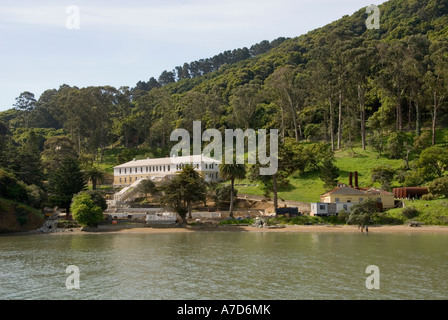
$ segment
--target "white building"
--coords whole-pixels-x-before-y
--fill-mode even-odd
[[[180,172],[185,165],[190,164],[198,171],[205,181],[219,181],[219,167],[220,162],[212,158],[201,155],[191,155],[193,156],[157,158],[155,159],[134,160],[114,167],[114,187],[123,187],[128,186],[140,179],[151,179],[157,181],[162,181]]]
[[[335,203],[324,203],[320,202],[322,203],[311,203],[311,215],[314,216],[323,216],[336,215],[343,210],[347,212],[348,213],[350,213],[352,208],[352,207],[356,204],[352,202],[348,202],[342,203],[341,202]]]

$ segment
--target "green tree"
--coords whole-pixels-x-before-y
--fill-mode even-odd
[[[261,87],[257,84],[251,84],[247,83],[232,90],[232,94],[230,98],[230,104],[233,108],[232,115],[232,122],[239,128],[243,128],[246,130],[253,127],[254,116],[257,109],[257,105],[260,101],[260,93]]]
[[[73,196],[86,188],[86,178],[81,170],[77,159],[69,157],[64,159],[60,166],[51,177],[49,183],[49,200],[52,205],[59,206],[66,209],[66,218],[69,219],[70,207]]]
[[[54,136],[47,139],[44,144],[44,149],[41,154],[42,163],[45,171],[50,177],[58,167],[59,168],[65,158],[70,157],[76,158],[77,155],[73,141],[67,136]]]
[[[159,190],[154,182],[154,181],[147,179],[143,180],[142,180],[137,187],[138,191],[139,192],[145,194],[146,198],[150,194],[154,196],[154,195],[158,194]]]
[[[379,182],[381,185],[381,189],[385,190],[390,191],[391,187],[391,183],[393,179],[396,171],[389,166],[380,165],[382,166],[378,166],[371,169],[371,178],[372,182]]]
[[[26,91],[22,93],[16,99],[16,103],[14,104],[15,108],[21,112],[23,120],[24,126],[25,128],[29,128],[29,122],[31,114],[35,108],[37,102],[33,93]]]
[[[418,170],[419,168],[427,181],[436,178],[442,177],[444,173],[448,170],[448,149],[436,146],[434,146],[423,150],[417,163]]]
[[[73,219],[77,221],[80,225],[84,226],[95,227],[103,220],[103,212],[101,208],[95,204],[90,195],[86,193],[80,193],[74,197],[70,208],[73,214]]]
[[[407,55],[405,58],[405,64],[406,84],[408,95],[409,105],[414,104],[415,110],[415,127],[416,137],[420,136],[422,125],[421,121],[422,117],[422,113],[421,106],[423,106],[425,102],[425,92],[423,89],[424,79],[423,75],[427,72],[430,42],[426,35],[418,34],[410,36],[407,40],[408,46]],[[411,118],[412,108],[409,106],[408,126],[408,130],[411,130]]]
[[[335,119],[334,121],[335,113],[335,102],[334,102],[338,89],[336,83],[333,64],[330,60],[331,49],[327,44],[322,46],[318,46],[312,49],[309,54],[312,58],[308,65],[311,66],[310,90],[315,92],[311,95],[317,104],[322,106],[324,110],[324,117],[329,120],[323,122],[327,126],[327,130],[330,136],[331,149],[335,151]]]
[[[17,177],[28,185],[32,185],[33,184],[37,186],[42,187],[44,178],[42,162],[40,156],[41,152],[39,149],[39,137],[32,129],[26,133],[24,141],[21,147],[19,148],[16,160],[17,162],[15,168]]]
[[[169,181],[165,182],[161,187],[163,194],[160,198],[160,202],[165,206],[171,208],[181,217],[184,224],[187,224],[187,213],[191,216],[192,206],[194,203],[206,201],[206,194],[207,190],[205,181],[203,179],[199,174],[191,165],[188,164],[184,166],[181,172]]]
[[[443,104],[443,103],[448,95],[447,87],[448,83],[448,47],[448,41],[444,39],[443,41],[437,41],[432,43],[430,47],[430,67],[425,76],[425,86],[431,97],[433,102],[431,113],[432,123],[432,144],[436,145],[436,132],[438,115]]]
[[[223,205],[225,203],[230,203],[232,195],[232,187],[229,185],[223,185],[221,184],[216,187],[214,195],[214,200],[217,206],[219,207]],[[236,197],[238,193],[237,189],[233,189],[233,197]]]
[[[380,132],[375,132],[375,133],[371,135],[368,139],[368,143],[377,153],[377,158],[379,158],[381,156],[384,149],[384,145],[382,136]]]
[[[389,135],[389,137],[387,141],[387,149],[389,152],[389,157],[392,159],[401,159],[404,157],[405,153],[405,143],[406,137],[404,133],[398,132],[394,132]]]
[[[271,154],[271,157],[277,157],[278,167],[276,173],[272,175],[260,175],[260,169],[261,165],[259,164],[252,165],[249,169],[248,177],[252,181],[262,181],[266,199],[270,197],[272,191],[274,207],[278,209],[278,191],[279,187],[288,187],[290,175],[297,171],[306,167],[302,158],[303,153],[301,145],[293,138],[285,138],[284,142],[279,144],[278,154]]]
[[[346,224],[356,224],[360,226],[366,225],[371,223],[373,216],[378,210],[376,206],[376,202],[371,199],[367,199],[354,205],[351,210]]]
[[[96,206],[100,207],[103,211],[107,209],[107,203],[103,193],[101,191],[97,190],[88,190],[84,191],[81,191],[89,195]]]
[[[33,185],[26,186],[27,194],[27,199],[26,203],[32,207],[38,209],[42,209],[44,206],[47,196],[43,189],[33,184]]]
[[[434,180],[430,183],[429,188],[429,192],[434,195],[445,196],[443,197],[448,197],[448,177],[442,177]]]
[[[104,179],[105,175],[105,172],[98,167],[93,165],[92,166],[88,166],[85,170],[84,168],[84,173],[88,180],[90,180],[92,183],[92,190],[96,190],[97,186],[97,183]]]
[[[414,149],[417,153],[421,153],[424,149],[431,147],[432,143],[431,133],[428,131],[424,131],[419,135],[415,136],[414,141],[413,147]]]
[[[282,124],[282,134],[284,131],[285,116],[290,115],[292,120],[294,136],[297,142],[299,141],[301,133],[301,129],[299,130],[298,110],[301,109],[303,101],[303,96],[304,92],[300,86],[296,85],[296,76],[298,71],[292,65],[288,65],[277,68],[266,81],[265,84],[281,110]],[[282,135],[283,139],[284,135]]]
[[[351,50],[348,54],[350,58],[348,65],[350,77],[350,81],[356,90],[357,101],[359,105],[361,135],[362,149],[365,150],[366,148],[366,94],[369,88],[369,81],[373,71],[374,61],[377,58],[376,53],[377,53],[374,46],[366,46],[358,45]]]
[[[320,178],[324,183],[324,187],[326,190],[330,190],[336,187],[337,185],[338,180],[339,176],[339,169],[334,163],[334,162],[327,158],[323,162],[320,169]]]
[[[17,180],[15,176],[11,173],[4,170],[4,169],[0,168],[0,196],[9,199],[14,200],[20,202],[26,202],[28,199],[28,194],[26,189],[26,185],[22,182]]]
[[[133,160],[138,154],[138,149],[126,148],[122,150],[120,154],[117,155],[117,164],[122,164]]]
[[[230,199],[230,203],[229,216],[233,218],[234,195],[234,184],[236,179],[240,180],[245,178],[247,173],[245,164],[237,164],[235,160],[234,163],[230,164],[221,163],[219,166],[219,173],[221,177],[225,180],[230,180],[231,184]]]
[[[167,84],[175,82],[175,73],[171,71],[166,71],[165,69],[160,75],[158,79],[158,83],[160,83],[163,87],[163,85],[167,85]]]
[[[379,73],[382,79],[381,84],[382,86],[381,91],[385,98],[389,99],[391,101],[391,105],[395,105],[395,129],[397,132],[403,130],[403,108],[402,103],[405,87],[405,59],[402,58],[406,56],[406,44],[402,41],[392,41],[390,42],[382,42],[379,47],[379,51],[381,59],[382,67]]]

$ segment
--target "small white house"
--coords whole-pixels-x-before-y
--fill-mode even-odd
[[[329,203],[311,203],[311,215],[313,216],[328,215],[329,209],[328,210]]]
[[[339,203],[341,202],[337,203],[311,203],[311,216],[323,216],[336,215],[343,210],[349,213],[355,203],[351,202]]]

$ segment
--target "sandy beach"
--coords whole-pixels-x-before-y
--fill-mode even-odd
[[[101,225],[94,231],[83,231],[79,228],[71,229],[71,231],[59,232],[50,233],[55,235],[62,234],[86,234],[119,233],[125,234],[158,233],[174,233],[207,232],[263,232],[267,233],[274,232],[282,232],[333,233],[337,232],[344,233],[361,233],[357,226],[339,225],[335,226],[331,225],[297,225],[274,228],[260,228],[248,226],[220,226],[214,225],[162,228],[158,228],[148,227],[143,224],[135,224],[133,225]],[[431,226],[411,227],[407,225],[400,225],[398,226],[369,226],[369,234],[378,233],[407,233],[411,234],[420,233],[435,233],[448,234],[448,226]]]

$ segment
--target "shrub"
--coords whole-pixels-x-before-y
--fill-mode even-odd
[[[376,201],[369,199],[364,201],[357,203],[353,206],[346,224],[352,224],[365,225],[371,223],[373,216],[378,210],[376,206]]]
[[[405,151],[405,144],[406,136],[404,133],[398,132],[394,132],[389,135],[387,142],[387,149],[389,153],[389,157],[392,159],[399,159],[403,158]]]
[[[414,143],[413,145],[415,150],[419,153],[420,153],[425,149],[431,147],[432,143],[432,136],[430,132],[431,131],[424,131],[420,136],[416,136],[414,139]]]
[[[42,209],[46,200],[46,195],[44,191],[39,187],[33,184],[34,185],[26,186],[26,188],[28,197],[27,204],[32,207],[38,209]]]
[[[421,199],[424,200],[428,201],[432,200],[436,200],[437,198],[437,196],[431,193],[430,193],[423,195]]]
[[[95,190],[89,190],[84,192],[86,193],[91,197],[94,204],[102,209],[102,210],[106,210],[107,208],[107,204],[106,200],[103,195],[101,191]]]
[[[433,180],[429,186],[429,191],[431,194],[443,196],[448,197],[448,177],[443,177]]]
[[[349,217],[349,213],[345,210],[341,210],[338,214],[337,217],[338,221],[345,222],[345,223],[347,222]]]
[[[407,218],[410,219],[415,217],[419,215],[419,211],[414,207],[410,206],[411,207],[405,207],[402,211],[402,215]]]
[[[322,135],[322,126],[317,124],[309,124],[305,126],[304,133],[305,138],[311,140],[318,140]]]
[[[230,219],[228,220],[223,220],[218,224],[221,225],[229,225],[246,224],[253,224],[254,220],[255,219]],[[190,225],[192,225],[191,223]]]
[[[421,172],[419,171],[410,171],[406,173],[404,177],[404,183],[403,183],[405,187],[410,187],[417,186],[421,185],[424,181],[424,178]]]
[[[5,198],[13,200],[20,202],[26,202],[28,199],[28,194],[26,189],[26,185],[22,182],[16,179],[16,178],[13,174],[6,171],[0,168],[0,195]]]
[[[382,166],[378,166],[371,169],[371,178],[372,182],[377,182],[381,183],[381,188],[384,190],[390,190],[391,186],[391,183],[393,179],[396,171],[389,166],[380,165]]]
[[[311,224],[322,223],[325,221],[320,217],[303,215],[301,216],[299,216],[291,218],[289,222],[287,222],[287,224],[294,225],[302,225]]]
[[[74,197],[72,202],[71,209],[73,217],[80,225],[85,226],[97,226],[99,222],[103,220],[102,210],[99,206],[95,205],[90,195],[86,193],[80,193]]]
[[[227,204],[230,202],[231,194],[231,189],[232,189],[230,185],[220,185],[216,187],[214,199],[217,205],[220,206],[224,206],[222,205]],[[238,193],[238,190],[234,188],[234,197],[235,199]]]

